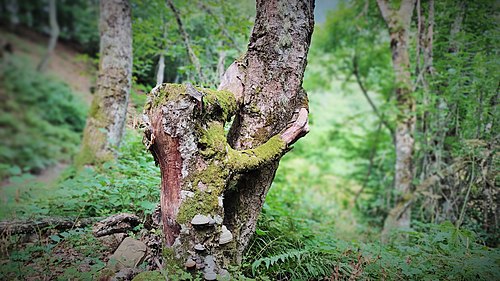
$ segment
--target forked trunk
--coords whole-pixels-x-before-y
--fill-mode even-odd
[[[285,153],[288,146],[307,132],[307,110],[302,108],[292,126],[271,138],[264,144],[253,149],[238,151],[231,148],[227,142],[223,126],[237,110],[237,100],[230,91],[216,91],[175,84],[164,84],[152,90],[145,108],[145,144],[151,151],[160,168],[162,177],[161,192],[161,215],[166,246],[172,249],[174,257],[184,262],[187,269],[203,268],[206,280],[215,280],[217,274],[224,275],[226,270],[235,260],[238,238],[237,233],[232,233],[224,223],[224,203],[223,198],[229,187],[230,176],[243,174],[260,168],[278,159]]]

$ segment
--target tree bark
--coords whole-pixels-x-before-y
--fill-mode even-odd
[[[254,148],[264,143],[271,137],[285,128],[292,117],[300,108],[307,107],[307,96],[302,87],[302,80],[307,61],[307,55],[314,24],[313,12],[314,0],[275,0],[269,1],[257,0],[256,18],[246,55],[240,60],[230,66],[220,87],[230,89],[235,93],[241,93],[243,101],[229,133],[229,141],[232,147],[238,150]],[[260,213],[267,193],[274,178],[278,163],[278,159],[261,168],[232,178],[232,189],[226,192],[224,199],[225,213],[225,223],[237,238],[236,261],[241,262],[242,256],[255,230],[257,219]]]
[[[377,0],[378,5],[382,15],[388,26],[390,37],[390,45],[392,53],[392,59],[395,78],[397,106],[399,110],[399,114],[397,121],[395,140],[396,157],[395,172],[395,189],[399,196],[399,200],[412,190],[413,170],[412,166],[414,145],[415,113],[415,102],[412,94],[413,84],[411,80],[409,54],[409,35],[411,19],[415,5],[415,0],[402,0],[398,10],[391,8],[387,0]],[[387,218],[384,227],[384,233],[388,233],[395,228],[405,228],[410,227],[411,209],[407,209],[397,219]]]
[[[47,51],[41,61],[38,65],[37,67],[37,71],[44,71],[51,56],[56,46],[60,30],[58,24],[57,19],[56,0],[49,0],[49,18],[51,30],[50,33],[50,38]]]
[[[88,164],[99,164],[114,157],[116,149],[120,144],[124,128],[131,84],[132,66],[132,46],[131,15],[130,4],[128,0],[100,0],[100,59],[96,93],[93,99],[84,133],[81,149],[75,160],[77,166]]]
[[[260,168],[280,158],[287,151],[287,147],[307,132],[307,109],[302,108],[292,125],[256,148],[245,150],[234,150],[227,142],[224,130],[225,123],[237,111],[237,100],[231,91],[216,91],[193,87],[193,85],[163,84],[152,90],[145,108],[145,143],[159,165],[162,177],[160,207],[166,246],[172,250],[173,257],[182,261],[188,269],[203,268],[206,280],[215,280],[217,274],[223,275],[225,270],[235,261],[238,234],[231,231],[224,222],[226,202],[222,200],[229,188],[229,178],[233,175],[240,175]]]
[[[163,49],[160,55],[158,63],[158,68],[156,78],[156,85],[158,85],[162,84],[164,79],[165,61],[165,57],[163,51]]]

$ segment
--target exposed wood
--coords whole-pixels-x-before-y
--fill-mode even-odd
[[[191,85],[163,84],[152,90],[145,108],[145,142],[159,165],[162,177],[161,190],[161,219],[163,223],[163,233],[166,239],[166,246],[171,247],[181,262],[194,261],[200,264],[207,259],[214,263],[212,274],[219,272],[234,263],[236,254],[233,248],[238,238],[223,223],[225,209],[223,198],[228,188],[230,175],[237,175],[261,168],[281,157],[296,140],[308,132],[308,113],[306,108],[301,108],[289,126],[265,143],[253,149],[235,150],[229,146],[224,134],[225,122],[235,114],[237,107],[236,99],[231,92],[223,91],[214,91],[195,87]]]
[[[47,50],[41,61],[38,65],[37,67],[37,71],[44,71],[53,52],[56,46],[58,37],[60,32],[58,22],[57,24],[57,19],[56,0],[49,0],[49,9],[50,33],[50,38]]]

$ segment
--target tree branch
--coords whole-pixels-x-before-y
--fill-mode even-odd
[[[353,63],[353,73],[360,88],[363,94],[372,108],[372,109],[382,123],[390,132],[391,136],[394,136],[395,134],[394,130],[390,125],[385,119],[383,115],[379,112],[376,106],[368,94],[368,92],[363,83],[360,77],[359,73],[359,69],[357,57],[358,56],[354,55],[352,63]]]
[[[171,9],[176,19],[178,25],[179,31],[183,39],[189,59],[194,66],[199,78],[200,78],[201,82],[205,82],[205,79],[201,69],[201,65],[199,60],[192,48],[191,45],[188,33],[185,31],[182,20],[181,20],[179,12],[174,5],[172,1],[173,0],[166,0],[166,2],[167,6]]]
[[[227,30],[224,26],[225,25],[221,23],[217,15],[215,15],[209,7],[202,2],[199,2],[200,7],[204,10],[210,15],[211,15],[216,22],[225,38],[229,39],[230,42],[233,47],[234,48],[240,53],[242,53],[243,52],[236,42],[234,40],[232,36],[231,37]]]

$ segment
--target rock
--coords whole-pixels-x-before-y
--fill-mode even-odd
[[[217,276],[215,272],[207,272],[209,273],[204,273],[204,279],[207,280],[216,280]]]
[[[231,232],[229,231],[225,225],[222,226],[222,231],[219,240],[219,244],[221,245],[226,244],[232,241],[233,240],[233,236]]]
[[[186,264],[184,264],[187,269],[191,269],[195,267],[196,266],[196,262],[193,260],[189,258],[185,263]]]
[[[126,237],[115,252],[110,257],[107,265],[113,267],[116,271],[124,268],[135,268],[141,263],[144,258],[146,254],[147,249],[146,245],[142,242],[129,237]]]
[[[98,237],[98,239],[107,250],[108,248],[110,253],[115,251],[120,244],[124,239],[126,235],[127,234],[121,233],[117,233],[113,234],[100,237]]]
[[[214,259],[212,255],[207,255],[204,260],[205,268],[205,272],[211,272],[215,270],[215,263]]]
[[[210,218],[206,216],[198,214],[194,216],[191,222],[192,225],[195,226],[201,226],[208,225],[210,221]]]
[[[204,245],[203,245],[199,243],[195,245],[194,248],[195,250],[200,251],[204,251],[205,249]]]
[[[223,280],[227,281],[231,280],[230,273],[225,269],[221,269],[219,272],[218,276],[220,277],[219,280]]]
[[[124,233],[131,230],[139,224],[139,217],[133,214],[121,213],[122,214],[117,214],[109,217],[95,224],[93,228],[93,232],[94,236],[99,237],[116,233]]]

